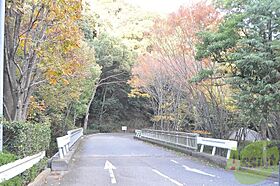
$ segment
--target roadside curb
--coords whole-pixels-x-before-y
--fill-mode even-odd
[[[50,174],[51,173],[51,169],[49,168],[47,168],[39,174],[35,179],[34,181],[28,184],[28,186],[37,186],[41,185],[45,183],[47,178]]]
[[[265,176],[273,178],[277,178],[279,177],[278,173],[276,173],[272,172],[272,173],[264,171],[256,170],[251,168],[245,167],[240,167],[240,170],[248,172],[254,174],[262,176]]]
[[[70,163],[72,159],[72,158],[79,146],[82,140],[85,136],[82,136],[73,146],[65,157],[61,159],[60,157],[59,159],[59,154],[57,153],[52,157],[50,161],[50,165],[51,171],[67,171]]]

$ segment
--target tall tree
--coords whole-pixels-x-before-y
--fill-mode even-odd
[[[165,19],[156,19],[154,25],[151,30],[149,37],[151,44],[151,53],[147,54],[140,58],[139,63],[135,66],[133,71],[132,86],[149,95],[155,108],[154,114],[159,122],[161,129],[181,129],[185,130],[191,129],[190,124],[198,128],[211,131],[214,136],[220,136],[226,133],[225,123],[227,112],[223,104],[224,100],[222,98],[224,94],[221,87],[215,86],[218,82],[212,81],[198,85],[191,83],[192,77],[198,73],[198,71],[211,66],[208,60],[195,61],[195,44],[199,41],[196,33],[206,29],[214,29],[220,20],[219,14],[213,6],[205,2],[201,2],[187,7],[182,7],[177,11],[171,14]],[[167,125],[162,123],[170,123]],[[184,126],[185,122],[187,126]]]
[[[244,117],[245,126],[252,125],[262,134],[263,139],[267,139],[268,126],[275,121],[271,120],[271,115],[279,115],[280,111],[280,61],[279,55],[280,43],[279,41],[280,37],[279,33],[280,27],[280,0],[259,0],[251,1],[228,0],[224,1],[218,1],[221,10],[226,13],[224,20],[216,32],[204,32],[200,34],[202,41],[198,48],[197,59],[210,58],[215,62],[229,66],[231,70],[227,71],[228,81],[234,90],[235,94],[234,98],[237,102],[240,113]]]
[[[5,117],[10,120],[26,120],[28,113],[28,109],[30,102],[30,98],[36,88],[40,83],[48,81],[51,83],[55,83],[59,77],[63,79],[63,76],[67,76],[72,73],[74,64],[77,64],[76,57],[71,55],[73,48],[77,47],[81,35],[75,21],[78,20],[81,14],[81,0],[59,1],[29,1],[16,0],[16,1],[7,1],[6,12],[5,35],[5,47],[4,96]]]

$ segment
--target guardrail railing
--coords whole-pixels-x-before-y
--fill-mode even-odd
[[[71,148],[83,134],[83,128],[79,128],[77,129],[71,130],[67,132],[68,136],[70,137],[69,148]]]
[[[77,129],[71,130],[67,132],[67,135],[60,137],[56,138],[59,151],[59,156],[60,158],[64,158],[64,156],[68,153],[71,148],[78,140],[83,134],[83,128],[79,128]]]
[[[217,146],[219,148],[228,149],[226,158],[228,159],[230,158],[230,154],[231,150],[236,150],[237,148],[237,141],[230,140],[226,140],[211,138],[198,137],[197,140],[197,144],[201,144],[200,152],[203,152],[204,148],[204,146],[209,146],[213,147],[212,150],[212,154],[214,157],[216,150]]]
[[[184,147],[195,150],[198,150],[198,144],[201,145],[200,150],[199,152],[203,153],[204,147],[205,146],[211,146],[212,148],[212,155],[214,156],[216,153],[216,148],[220,148],[227,149],[227,154],[226,159],[229,159],[230,157],[231,150],[236,150],[237,148],[237,141],[229,140],[224,140],[220,139],[210,138],[199,137],[199,134],[193,133],[178,132],[172,131],[150,130],[152,129],[144,129],[140,130],[135,130],[135,136],[139,138],[145,138],[154,140],[170,144],[175,146],[179,146]]]
[[[24,157],[26,158],[20,159],[15,161],[1,166],[0,169],[0,183],[1,183],[10,179],[22,173],[26,170],[30,168],[34,165],[38,163],[39,161],[45,157],[45,151],[43,151],[39,153],[32,156]]]
[[[166,143],[172,144],[178,146],[184,147],[196,150],[197,148],[197,140],[198,134],[192,133],[176,132],[170,131],[152,130],[148,129],[144,129],[140,131],[142,132],[138,131],[140,130],[136,131],[136,135],[140,136],[142,139],[142,137],[159,141]]]

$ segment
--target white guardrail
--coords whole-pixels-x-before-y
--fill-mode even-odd
[[[60,158],[64,158],[64,156],[68,153],[71,148],[78,140],[83,134],[83,128],[79,128],[77,129],[71,130],[67,132],[67,135],[60,137],[56,138],[59,151],[59,156]]]
[[[204,146],[209,146],[213,147],[212,150],[212,155],[214,156],[216,152],[216,148],[220,148],[227,149],[227,154],[226,158],[229,159],[231,150],[236,150],[237,148],[237,141],[229,140],[224,140],[220,139],[210,138],[199,137],[199,135],[195,133],[174,132],[168,131],[152,130],[148,129],[144,129],[142,130],[135,130],[135,136],[139,138],[144,138],[151,139],[175,145],[176,146],[180,146],[196,150],[198,149],[198,144],[202,145],[201,146],[200,151],[202,153],[204,149]]]
[[[137,135],[141,137],[142,137],[159,141],[166,143],[173,144],[177,146],[185,147],[188,148],[196,150],[197,148],[197,142],[196,137],[197,139],[198,134],[192,133],[176,132],[166,131],[156,130],[144,129],[140,131],[136,131],[136,137]]]
[[[228,149],[226,158],[228,159],[230,158],[230,154],[231,150],[236,150],[237,148],[237,141],[230,140],[226,140],[210,138],[198,137],[197,140],[197,144],[201,144],[200,152],[203,152],[204,146],[209,146],[213,147],[212,150],[212,155],[215,155],[216,150],[217,146],[219,148]]]
[[[22,173],[26,170],[30,168],[37,163],[42,159],[45,157],[45,151],[43,151],[39,153],[32,156],[24,157],[26,158],[20,159],[15,161],[1,166],[0,169],[0,183],[1,183],[14,177]]]

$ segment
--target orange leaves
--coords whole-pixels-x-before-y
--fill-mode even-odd
[[[150,39],[152,45],[150,53],[147,53],[139,57],[138,62],[133,68],[132,73],[133,76],[130,83],[134,88],[143,89],[153,86],[158,86],[159,83],[171,82],[184,89],[188,89],[190,85],[189,80],[202,68],[210,65],[209,60],[199,61],[195,61],[195,46],[198,42],[197,33],[206,29],[214,28],[220,20],[220,16],[213,6],[205,2],[201,2],[191,6],[181,7],[178,11],[171,14],[165,19],[158,18],[154,20],[154,24],[149,35],[145,35]]]
[[[45,102],[44,100],[39,101],[34,98],[36,97],[31,96],[30,99],[30,101],[28,113],[28,119],[32,119],[36,117],[36,114],[41,112],[45,111],[46,107]]]

